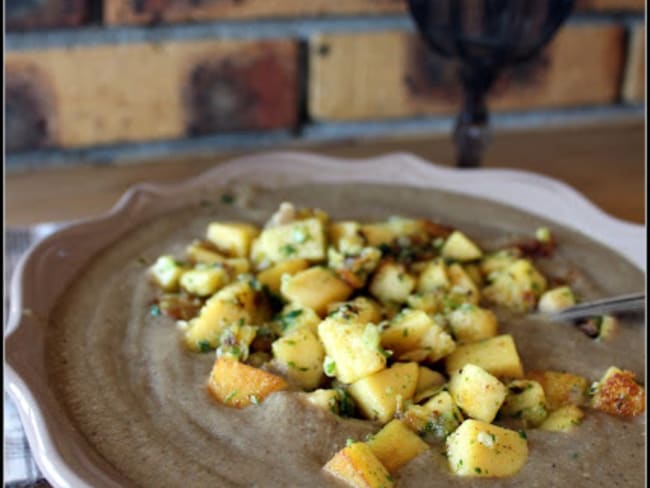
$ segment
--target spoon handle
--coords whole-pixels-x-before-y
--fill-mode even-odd
[[[618,312],[636,311],[645,309],[645,293],[634,293],[615,297],[586,302],[555,312],[544,314],[545,318],[554,321],[566,321]]]

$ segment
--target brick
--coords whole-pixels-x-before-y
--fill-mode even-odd
[[[68,27],[74,27],[83,24],[89,12],[89,0],[9,0],[5,2],[6,24],[7,31]]]
[[[336,121],[359,120],[456,113],[460,105],[462,94],[453,65],[427,50],[414,34],[403,32],[382,32],[376,33],[332,34],[315,36],[310,42],[309,112],[315,119]],[[609,103],[617,99],[623,59],[623,29],[617,25],[570,25],[559,32],[537,59],[506,71],[497,81],[489,97],[489,105],[492,110],[518,110]]]
[[[35,65],[28,63],[7,62],[5,68],[5,126],[6,148],[8,152],[14,152],[26,149],[35,149],[48,147],[53,144],[55,127],[53,117],[53,110],[54,100],[52,91],[43,72]]]
[[[290,128],[296,126],[298,113],[297,46],[293,41],[210,41],[107,45],[14,52],[6,53],[8,63],[34,66],[51,89],[51,118],[57,130],[53,143],[64,148],[121,142],[155,140],[234,131]]]
[[[576,5],[576,10],[611,11],[644,11],[645,7],[645,0],[577,0]]]
[[[646,70],[645,55],[645,25],[638,25],[633,28],[631,33],[628,47],[625,74],[622,90],[622,100],[632,103],[637,102],[643,102],[645,99],[645,74]]]
[[[173,23],[178,22],[206,21],[222,19],[240,19],[334,15],[367,14],[379,14],[405,11],[405,2],[401,0],[347,0],[343,1],[321,0],[169,0],[104,0],[104,19],[107,24],[143,24],[161,22]]]

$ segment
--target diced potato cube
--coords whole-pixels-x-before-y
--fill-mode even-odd
[[[380,322],[382,317],[380,305],[376,301],[364,296],[360,296],[351,301],[333,303],[328,306],[328,316],[340,321],[351,322],[355,322],[365,326],[368,322],[376,324]]]
[[[568,373],[563,372],[532,370],[526,376],[527,378],[535,381],[541,385],[544,391],[547,408],[550,410],[555,410],[563,406],[571,404],[576,405],[581,405],[585,403],[587,390],[589,385],[586,378]]]
[[[249,261],[245,258],[229,258],[224,260],[221,264],[233,279],[243,274],[249,273],[251,266]]]
[[[425,439],[431,441],[438,441],[443,439],[456,430],[463,420],[463,415],[448,391],[442,390],[436,394],[423,405],[412,405],[408,407],[403,422]]]
[[[178,261],[172,255],[164,255],[159,257],[149,269],[149,274],[152,280],[163,290],[168,292],[177,291],[179,286],[179,282],[182,275],[187,269],[184,264]]]
[[[423,452],[427,451],[429,447],[425,442],[399,420],[395,419],[388,423],[378,432],[371,437],[367,442],[368,445],[377,458],[387,469],[390,473],[394,473],[403,465]]]
[[[322,267],[312,267],[295,274],[282,280],[281,289],[282,295],[290,302],[294,302],[312,309],[321,316],[325,314],[328,304],[335,302],[346,300],[352,293],[352,289],[345,283],[334,275],[332,271]]]
[[[330,474],[348,486],[355,488],[393,488],[393,480],[388,471],[373,453],[371,449],[366,443],[360,442],[354,442],[342,449],[334,455],[323,468],[324,471]]]
[[[481,260],[479,266],[483,275],[488,277],[494,273],[499,272],[503,270],[512,264],[518,259],[521,258],[522,254],[518,248],[509,248],[485,255]]]
[[[389,327],[382,332],[382,347],[393,351],[396,358],[406,360],[421,361],[425,359],[434,362],[452,352],[456,346],[453,340],[429,315],[422,311],[405,309],[391,320]]]
[[[305,390],[310,390],[319,386],[323,377],[323,362],[325,354],[323,347],[315,334],[307,328],[294,328],[272,344],[272,349],[275,363],[280,365],[286,374],[290,382]]]
[[[369,290],[371,294],[383,302],[389,302],[404,303],[414,288],[416,283],[415,278],[408,273],[402,264],[390,262],[386,262],[381,264],[373,276],[369,286]]]
[[[383,320],[392,320],[402,309],[402,305],[396,303],[390,302],[392,303],[380,303],[380,307]]]
[[[617,332],[619,328],[618,320],[616,317],[609,315],[603,315],[599,316],[595,316],[582,320],[577,323],[579,329],[587,336],[598,341],[606,341],[611,339]]]
[[[197,267],[182,274],[180,281],[180,286],[188,293],[200,296],[210,296],[227,284],[230,280],[228,273],[224,270],[222,266],[218,266],[201,267]]]
[[[425,333],[421,340],[421,351],[427,352],[423,359],[433,363],[451,354],[456,349],[456,344],[452,337],[435,321],[433,321],[432,325]],[[417,351],[412,351],[415,355],[413,358],[417,357]],[[407,353],[404,359],[408,359],[409,354]]]
[[[457,261],[463,262],[476,260],[481,258],[483,254],[480,248],[464,234],[459,231],[454,231],[446,240],[441,250],[441,255],[446,258],[453,259]]]
[[[418,279],[417,290],[420,293],[425,293],[438,290],[447,290],[451,285],[447,271],[447,265],[443,259],[435,259],[428,262],[420,274]]]
[[[338,403],[336,390],[332,389],[318,389],[305,395],[305,398],[309,404],[313,405],[323,410],[338,414],[337,402]]]
[[[496,315],[491,310],[470,304],[465,304],[454,310],[447,316],[452,333],[456,340],[462,343],[466,343],[475,342],[496,336],[498,331],[498,327]]]
[[[508,393],[507,388],[495,377],[483,369],[473,364],[466,364],[462,369],[452,374],[448,385],[449,391],[456,404],[470,417],[487,422],[492,422],[502,405]]]
[[[625,417],[640,415],[645,411],[645,389],[636,382],[634,373],[625,370],[621,370],[612,366],[606,372],[597,385],[596,390],[591,403],[592,407],[610,414]]]
[[[580,424],[584,416],[583,412],[577,405],[566,405],[550,413],[546,419],[539,425],[539,429],[547,431],[566,432],[573,430],[576,426]]]
[[[303,259],[288,259],[272,266],[262,271],[257,275],[257,279],[262,285],[267,287],[270,292],[279,296],[281,292],[282,277],[284,274],[293,275],[308,268],[309,262]]]
[[[329,241],[337,250],[345,254],[357,254],[365,244],[365,240],[361,233],[361,226],[358,222],[350,221],[341,221],[331,223],[329,227]]]
[[[576,304],[575,297],[570,287],[566,286],[560,286],[547,291],[542,294],[539,300],[538,307],[539,311],[548,313],[558,311],[567,308]]]
[[[426,240],[427,244],[430,238],[429,230],[437,225],[423,219],[414,219],[397,216],[391,216],[386,220],[385,224],[393,233],[397,238],[406,237],[412,240],[414,239],[420,242]]]
[[[367,245],[378,247],[384,245],[389,245],[403,242],[407,245],[411,244],[415,242],[421,243],[428,242],[430,239],[427,229],[434,225],[424,220],[418,220],[400,217],[391,217],[384,222],[366,224],[362,225],[361,230],[362,235],[366,238]]]
[[[294,303],[290,303],[285,306],[280,314],[274,319],[274,323],[277,323],[279,327],[279,333],[284,334],[290,331],[304,327],[310,330],[316,335],[318,332],[318,326],[321,321],[320,317],[310,308]]]
[[[180,293],[170,293],[164,294],[157,301],[158,310],[163,314],[175,320],[186,321],[196,317],[203,304],[202,300],[198,297]]]
[[[433,315],[443,311],[445,298],[443,291],[438,291],[436,292],[429,292],[412,294],[407,298],[406,305],[409,308],[423,311]]]
[[[541,227],[536,229],[535,233],[535,237],[537,241],[544,242],[549,242],[553,240],[554,238],[552,233],[550,229],[546,227]]]
[[[273,227],[264,229],[259,238],[259,243],[256,247],[256,253],[263,255],[272,262],[279,262],[289,259],[305,259],[311,262],[321,261],[325,259],[325,250],[326,242],[323,222],[317,218],[304,219]]]
[[[250,346],[256,336],[257,331],[257,327],[237,323],[229,326],[224,329],[220,336],[220,344],[217,350],[217,357],[223,357],[228,356],[241,361],[246,361],[249,356]]]
[[[613,316],[609,315],[605,315],[600,317],[599,331],[598,336],[598,340],[608,340],[612,338],[618,331],[619,325],[617,318]]]
[[[202,264],[211,265],[222,262],[227,258],[212,247],[212,244],[208,242],[199,241],[195,241],[187,247],[186,254],[191,261],[198,264]]]
[[[480,291],[461,265],[457,263],[453,263],[447,267],[447,270],[451,286],[449,289],[449,297],[454,302],[478,304],[480,299]]]
[[[399,359],[401,355],[417,349],[421,348],[421,340],[433,323],[431,317],[421,310],[414,310],[404,309],[391,319],[387,328],[382,331],[381,338],[382,346],[386,349],[393,351],[395,357]]]
[[[446,383],[447,379],[444,375],[438,372],[426,367],[420,366],[418,369],[418,378],[415,395],[429,389],[441,386]]]
[[[361,288],[365,285],[368,277],[375,269],[378,265],[382,257],[381,251],[374,247],[364,247],[354,254],[344,253],[338,251],[331,246],[328,250],[328,266],[335,271],[340,278],[352,287],[356,289]]]
[[[330,217],[328,213],[322,209],[316,208],[303,208],[298,209],[296,213],[296,219],[302,221],[313,218],[318,219],[326,227],[328,226],[330,221]]]
[[[459,345],[446,359],[446,370],[448,374],[458,370],[466,364],[471,363],[481,367],[493,375],[499,377],[518,379],[523,377],[523,367],[513,339],[511,335],[507,334],[498,336],[467,344]]]
[[[548,415],[544,391],[542,387],[538,382],[530,380],[515,380],[507,384],[508,394],[501,409],[502,413],[510,417],[520,419],[524,422],[525,426],[538,426]]]
[[[361,225],[361,233],[365,239],[367,245],[378,247],[382,245],[390,245],[395,240],[397,236],[394,231],[385,223],[372,223]]]
[[[484,279],[479,263],[469,263],[462,266],[465,272],[470,278],[476,287],[482,287],[484,284]]]
[[[254,238],[260,233],[259,229],[254,225],[242,223],[226,223],[214,222],[209,224],[206,235],[207,239],[217,247],[217,249],[232,257],[248,257],[251,243]]]
[[[198,316],[189,322],[189,326],[185,333],[185,343],[190,350],[199,351],[205,351],[215,348],[219,343],[220,335],[227,326],[234,324],[260,324],[269,319],[270,310],[263,294],[255,290],[248,281],[238,281],[223,288],[210,298],[206,302],[199,312]]]
[[[545,278],[533,265],[528,259],[518,259],[499,272],[493,274],[491,284],[483,289],[483,296],[492,303],[510,308],[517,311],[528,311],[534,308],[538,299],[546,289],[547,284]]]
[[[447,458],[451,469],[456,475],[474,477],[507,477],[516,474],[524,465],[528,456],[528,448],[526,439],[518,432],[500,427],[476,420],[470,419],[464,421],[458,429],[447,438]]]
[[[391,367],[360,379],[350,385],[348,392],[356,402],[364,417],[384,423],[389,421],[403,402],[413,397],[417,383],[418,367],[415,362],[409,363],[396,363]]]
[[[285,380],[278,376],[268,372],[239,362],[231,358],[222,357],[216,359],[207,384],[210,392],[220,403],[238,408],[243,408],[251,404],[259,404],[272,393],[288,388]]]
[[[334,376],[344,383],[352,383],[363,377],[384,369],[386,364],[386,357],[380,345],[380,335],[379,328],[372,324],[362,325],[355,323],[345,323],[327,317],[318,327],[318,334],[324,346],[327,355],[324,366],[325,373],[329,376]]]

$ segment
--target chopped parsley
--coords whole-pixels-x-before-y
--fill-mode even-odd
[[[438,237],[432,241],[432,245],[434,249],[441,249],[443,246],[445,242],[445,239],[441,237]]]
[[[280,251],[282,255],[286,256],[290,256],[296,253],[297,251],[296,247],[294,245],[290,244],[286,244],[282,246],[281,245]]]
[[[336,375],[336,362],[329,357],[326,357],[323,366],[325,375],[329,377],[332,377]]]
[[[295,323],[295,319],[303,313],[303,309],[297,309],[287,312],[286,314],[279,316],[279,320],[283,330],[285,331],[291,326]]]
[[[379,346],[378,345],[377,351],[386,358],[388,358],[392,356],[393,355],[393,351],[384,349],[383,347]]]
[[[224,398],[224,402],[227,403],[231,401],[237,394],[238,392],[238,390],[233,390]]]
[[[197,345],[201,353],[202,352],[209,352],[212,348],[208,340],[201,340],[199,341],[198,341]]]
[[[356,411],[355,404],[352,398],[346,391],[341,388],[337,388],[336,390],[338,406],[338,410],[339,414],[343,417],[353,417]]]
[[[235,199],[235,197],[231,194],[225,193],[221,195],[221,202],[229,205],[234,203]]]

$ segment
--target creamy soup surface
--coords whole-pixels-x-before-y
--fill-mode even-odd
[[[206,391],[206,381],[214,360],[214,353],[196,354],[184,350],[174,320],[148,314],[156,291],[147,278],[146,266],[162,254],[182,255],[186,244],[203,235],[210,220],[239,220],[262,224],[283,200],[326,210],[333,219],[383,220],[392,215],[428,218],[455,226],[488,250],[522,236],[530,236],[541,224],[551,228],[559,243],[554,257],[536,260],[541,271],[557,277],[574,276],[573,286],[581,300],[644,290],[644,275],[619,256],[580,235],[524,213],[489,202],[431,190],[367,185],[308,186],[256,191],[244,204],[223,202],[222,193],[197,196],[196,201],[135,229],[93,259],[63,296],[50,324],[46,353],[52,383],[68,414],[94,451],[123,475],[123,484],[142,487],[215,486],[299,487],[340,486],[320,469],[351,438],[360,440],[380,427],[368,421],[341,418],[303,403],[295,392],[277,392],[260,405],[238,410],[218,404]],[[570,434],[528,429],[529,459],[519,474],[507,479],[460,479],[448,471],[442,443],[403,466],[395,477],[396,487],[584,486],[639,487],[644,485],[645,414],[628,421],[588,409],[583,423]],[[624,317],[618,334],[611,340],[597,343],[574,327],[500,313],[500,333],[512,333],[526,370],[549,369],[580,374],[595,382],[612,365],[636,372],[638,381],[645,383],[645,332],[643,317]]]

